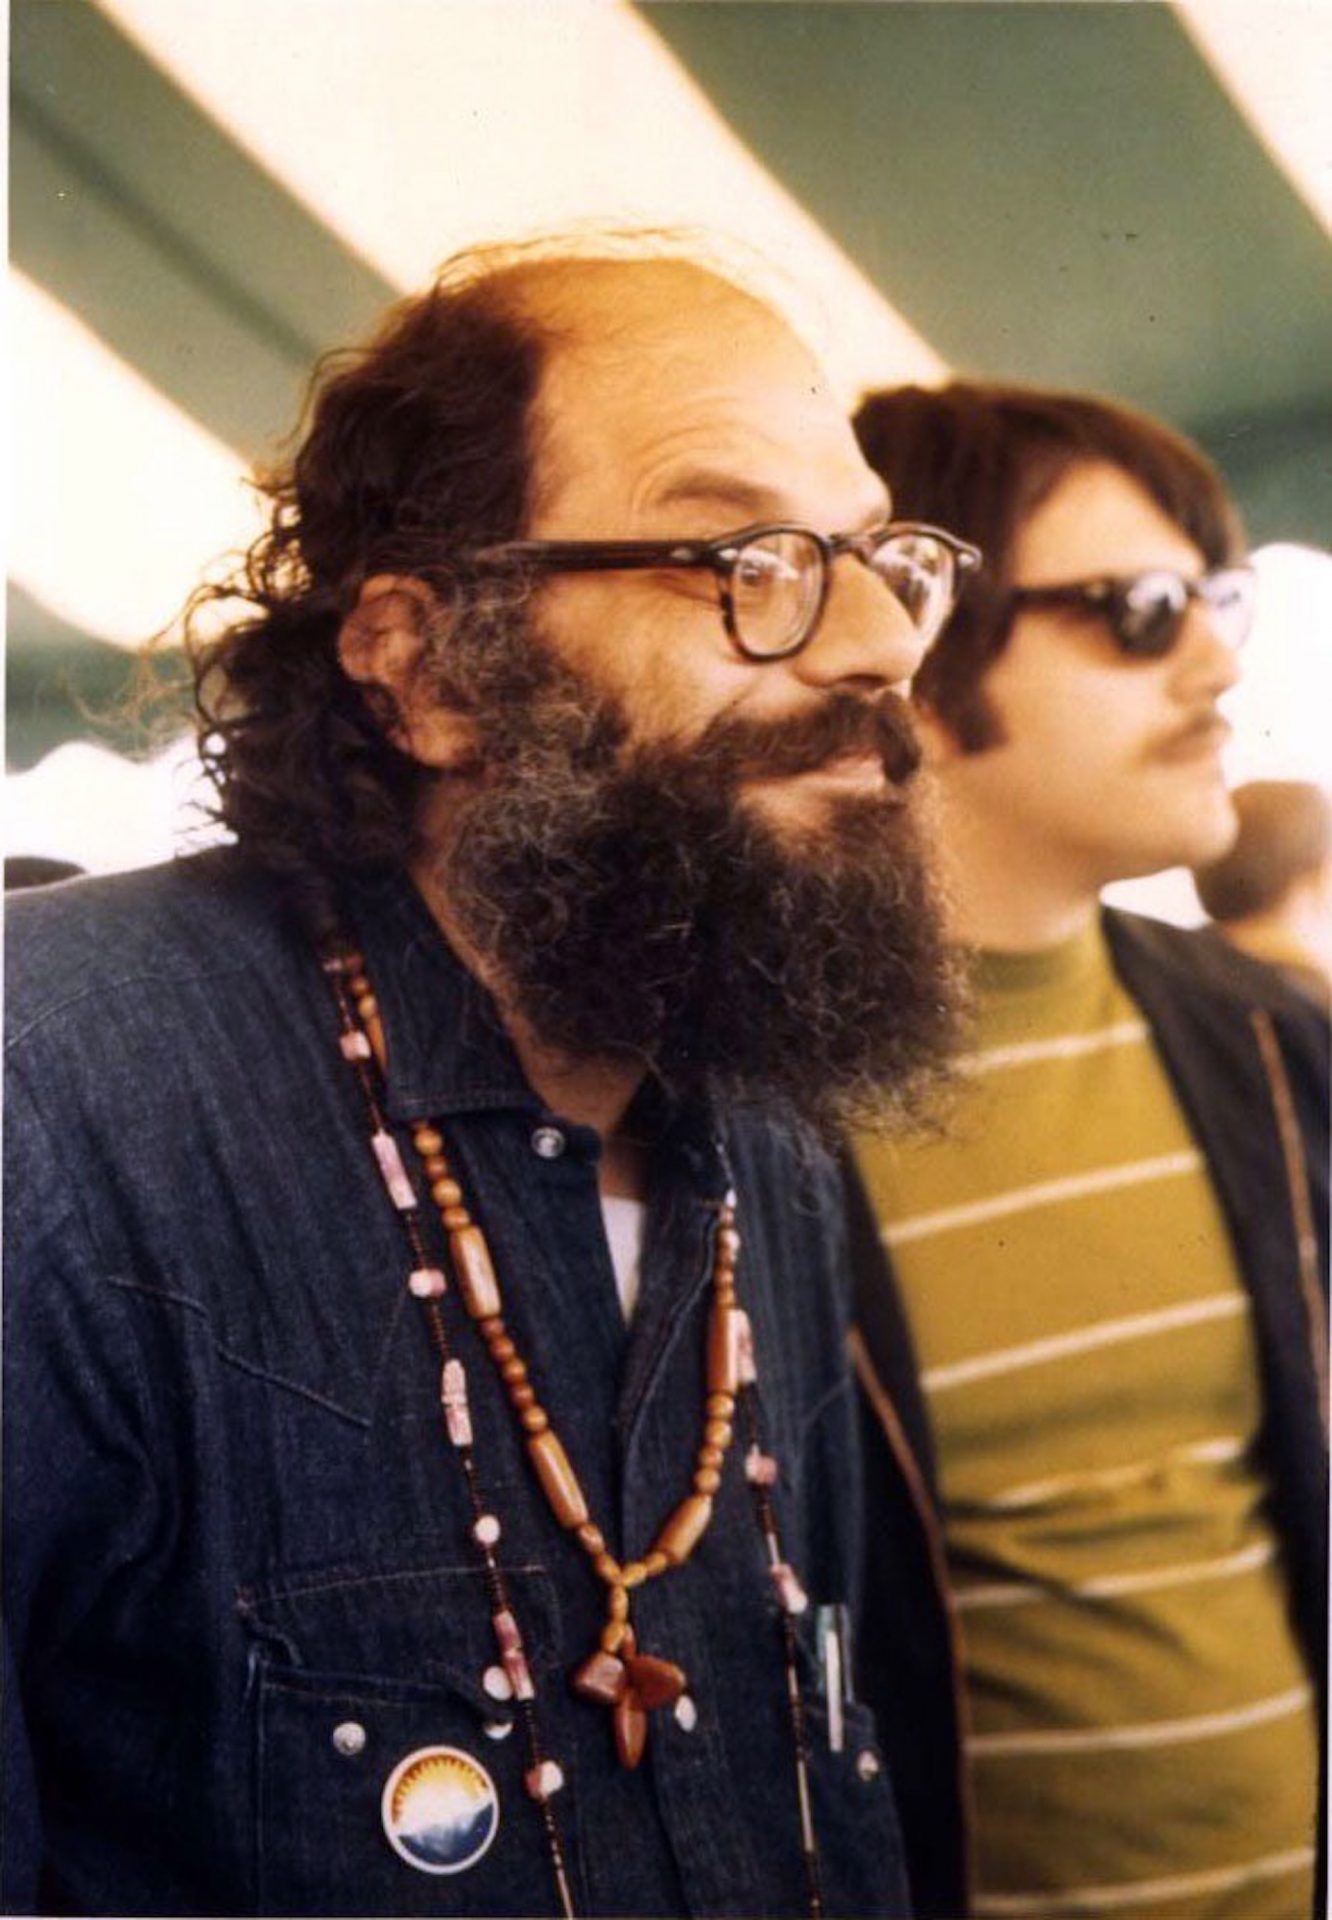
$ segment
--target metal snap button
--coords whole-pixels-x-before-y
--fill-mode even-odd
[[[867,1748],[861,1750],[857,1756],[855,1764],[858,1777],[866,1783],[878,1777],[881,1772],[881,1763],[877,1755],[871,1750]]]
[[[531,1145],[537,1156],[547,1160],[558,1159],[564,1152],[567,1144],[564,1132],[556,1126],[542,1125],[535,1128],[531,1136]]]
[[[332,1732],[332,1744],[338,1753],[346,1757],[354,1757],[362,1752],[365,1747],[367,1739],[366,1730],[362,1724],[354,1721],[346,1721],[337,1725]]]

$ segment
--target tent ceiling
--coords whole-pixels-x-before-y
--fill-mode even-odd
[[[319,352],[361,334],[407,276],[396,263],[512,227],[514,167],[493,169],[511,195],[491,225],[484,152],[513,158],[521,81],[550,102],[533,224],[567,205],[697,221],[702,208],[791,262],[797,236],[821,228],[820,272],[838,325],[855,311],[859,377],[894,380],[949,365],[993,375],[1087,386],[1129,397],[1199,435],[1223,464],[1258,534],[1327,542],[1332,524],[1332,241],[1168,6],[1112,0],[940,0],[845,4],[840,0],[677,0],[630,9],[616,0],[514,0],[482,9],[468,0],[378,0],[377,35],[421,50],[411,125],[395,126],[372,91],[366,125],[349,111],[358,76],[336,49],[337,22],[369,30],[349,0],[268,0],[261,47],[255,0],[222,0],[185,15],[156,0],[13,0],[11,243],[16,266],[135,375],[239,460],[271,456]],[[103,692],[116,667],[96,618],[45,605],[30,578],[11,599],[10,761],[27,764],[61,735],[88,730],[69,698],[70,684]],[[261,81],[250,61],[292,75],[292,102],[328,87],[325,144],[304,142],[299,188],[285,174],[272,108],[236,128],[224,107]],[[338,170],[368,165],[375,145],[399,196],[430,203],[417,250],[370,247],[366,199],[340,227]],[[562,44],[598,81],[561,93],[554,62]],[[740,199],[746,168],[767,183],[757,201]],[[644,186],[650,159],[679,192]],[[168,21],[194,42],[166,49]],[[141,515],[144,551],[155,541],[152,512]],[[571,156],[560,200],[561,143]]]
[[[1207,443],[1243,494],[1265,469],[1259,531],[1326,540],[1332,528],[1332,248],[1322,227],[1255,138],[1169,8],[1109,0],[998,6],[991,0],[894,0],[893,5],[785,4],[756,10],[742,0],[676,0],[648,9],[652,23],[736,129],[953,366],[980,374],[1109,391],[1165,416]],[[1272,485],[1271,469],[1289,464],[1289,488]]]

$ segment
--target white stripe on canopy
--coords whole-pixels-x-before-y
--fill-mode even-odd
[[[262,522],[257,503],[244,484],[240,460],[120,358],[63,306],[17,270],[12,270],[9,310],[11,352],[21,375],[12,382],[15,463],[23,483],[14,487],[9,570],[19,585],[63,619],[117,645],[135,648],[173,620],[204,568],[230,547],[250,544]]]
[[[577,221],[694,227],[737,241],[736,271],[761,274],[751,250],[783,277],[760,288],[787,309],[848,400],[868,385],[938,376],[944,364],[731,130],[688,74],[625,0],[511,0],[485,5],[469,0],[213,0],[209,6],[182,6],[179,0],[98,0],[104,12],[299,200],[394,284],[414,288],[459,246],[536,234]]]

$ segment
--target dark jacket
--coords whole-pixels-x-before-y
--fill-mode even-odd
[[[10,913],[4,1609],[18,1680],[7,1688],[5,1905],[90,1913],[535,1914],[556,1910],[539,1814],[524,1788],[525,1732],[482,1685],[496,1648],[462,1472],[441,1434],[439,1364],[406,1281],[404,1240],[376,1171],[326,981],[268,885],[225,854],[23,897]],[[405,1123],[438,1116],[495,1255],[510,1323],[614,1551],[640,1554],[689,1487],[705,1389],[702,1356],[718,1198],[733,1177],[743,1241],[738,1287],[756,1335],[764,1440],[783,1468],[775,1493],[784,1547],[815,1603],[796,1628],[814,1807],[828,1912],[900,1915],[906,1905],[902,1840],[867,1710],[850,1703],[841,1747],[831,1742],[814,1646],[815,1606],[853,1598],[862,1522],[854,1397],[844,1351],[850,1292],[833,1165],[755,1122],[731,1128],[725,1165],[705,1114],[659,1113],[639,1306],[626,1332],[601,1226],[595,1134],[546,1111],[525,1081],[490,1004],[399,875],[360,890],[355,912],[390,1043],[387,1107],[410,1165]],[[697,1722],[655,1712],[646,1763],[630,1774],[615,1761],[606,1709],[576,1698],[567,1676],[596,1647],[607,1596],[542,1499],[475,1330],[446,1298],[470,1382],[478,1468],[503,1527],[500,1551],[536,1674],[542,1735],[567,1775],[557,1801],[580,1913],[801,1914],[806,1897],[780,1618],[736,1434],[710,1528],[687,1565],[639,1591],[639,1644],[684,1666]],[[457,1746],[486,1766],[500,1794],[500,1828],[484,1859],[443,1882],[404,1863],[381,1831],[381,1793],[396,1762],[429,1745]]]
[[[1247,959],[1208,932],[1188,932],[1148,919],[1107,910],[1104,925],[1116,971],[1148,1022],[1215,1186],[1253,1304],[1265,1399],[1264,1438],[1297,1622],[1326,1713],[1327,1635],[1327,1329],[1329,1076],[1327,1022],[1272,970]],[[881,1722],[898,1790],[917,1912],[957,1919],[967,1905],[966,1790],[961,1757],[963,1705],[937,1505],[935,1456],[903,1305],[861,1183],[848,1167],[847,1181],[857,1268],[857,1340],[871,1521],[867,1543],[867,1596],[861,1633],[862,1685],[871,1702],[895,1703]],[[902,1727],[914,1729],[906,1746],[898,1745]],[[953,1702],[951,1714],[938,1712],[939,1698]]]

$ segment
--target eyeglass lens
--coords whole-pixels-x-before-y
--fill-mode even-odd
[[[756,536],[739,547],[728,583],[736,634],[748,653],[757,657],[778,655],[793,650],[807,637],[824,601],[827,559],[820,541],[798,529],[779,529]],[[889,588],[928,645],[934,638],[953,604],[953,557],[941,541],[924,534],[894,533],[875,546],[856,549],[879,579]]]
[[[922,533],[899,533],[884,539],[871,555],[871,567],[895,595],[927,645],[933,642],[952,608],[955,567],[953,556],[941,541]]]
[[[805,637],[818,613],[824,590],[824,558],[818,542],[800,530],[784,529],[764,534],[739,546],[729,580],[732,614],[738,639],[754,657],[777,655],[790,650]]]
[[[1252,616],[1252,580],[1245,569],[1222,569],[1193,584],[1167,572],[1146,573],[1125,586],[1115,613],[1115,633],[1128,653],[1159,658],[1177,641],[1192,597],[1204,601],[1213,629],[1225,643],[1238,648],[1247,636]]]

